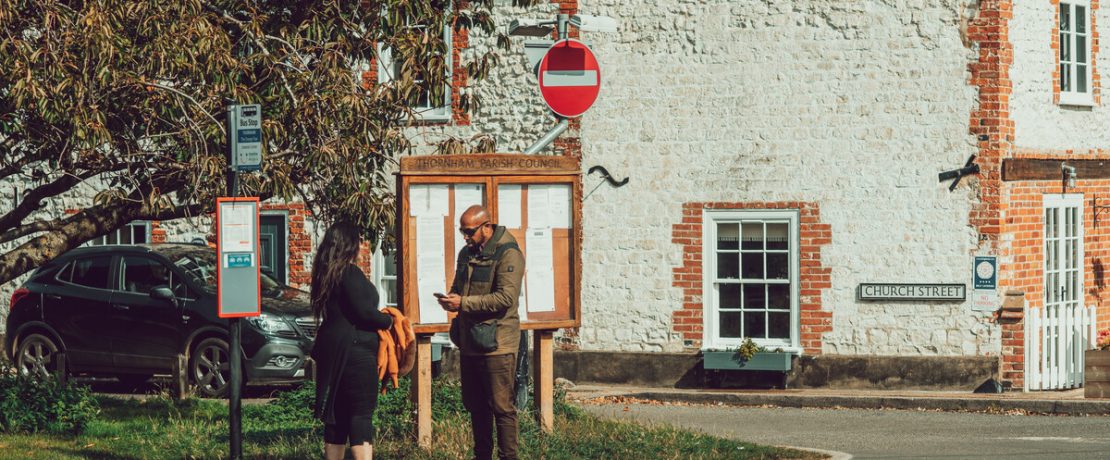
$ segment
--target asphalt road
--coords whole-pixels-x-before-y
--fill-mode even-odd
[[[856,458],[939,459],[990,458],[1023,459],[1110,459],[1110,417],[1043,416],[889,410],[821,409],[624,404],[582,405],[589,412],[603,417],[637,421],[646,425],[664,423],[723,437],[768,445],[794,446],[847,453]]]

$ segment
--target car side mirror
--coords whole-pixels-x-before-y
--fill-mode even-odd
[[[149,293],[150,297],[154,299],[167,301],[175,307],[179,306],[178,300],[168,286],[157,286],[152,288]]]

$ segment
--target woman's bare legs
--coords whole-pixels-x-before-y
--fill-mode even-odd
[[[347,444],[335,444],[325,443],[325,460],[343,460]]]
[[[354,446],[351,447],[352,457],[356,460],[372,460],[373,456],[373,446],[369,442],[365,442],[360,445]]]

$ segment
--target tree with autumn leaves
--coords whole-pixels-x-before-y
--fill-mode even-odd
[[[166,220],[212,212],[216,196],[228,195],[226,107],[233,103],[263,105],[265,153],[261,171],[240,175],[241,195],[304,201],[319,219],[351,218],[370,235],[391,228],[395,206],[390,175],[398,157],[413,148],[405,132],[417,119],[411,108],[421,97],[443,97],[450,51],[442,33],[444,27],[480,31],[507,47],[508,40],[496,32],[491,14],[494,0],[367,0],[361,1],[233,0],[8,0],[0,3],[0,181],[31,183],[11,209],[0,208],[0,244],[22,243],[0,255],[0,283],[6,282],[79,245],[134,220]],[[361,83],[358,71],[376,62],[382,49],[389,50],[400,71],[389,83]],[[74,193],[80,187],[96,189],[95,196],[72,215],[43,215],[48,201]],[[496,50],[470,56],[463,68],[471,81],[483,79],[497,61]],[[529,6],[535,0],[514,0],[514,6]]]

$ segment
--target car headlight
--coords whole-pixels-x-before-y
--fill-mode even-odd
[[[247,317],[248,322],[257,329],[264,333],[273,334],[284,332],[295,333],[295,329],[286,321],[280,317],[266,313],[262,313],[259,317]]]

